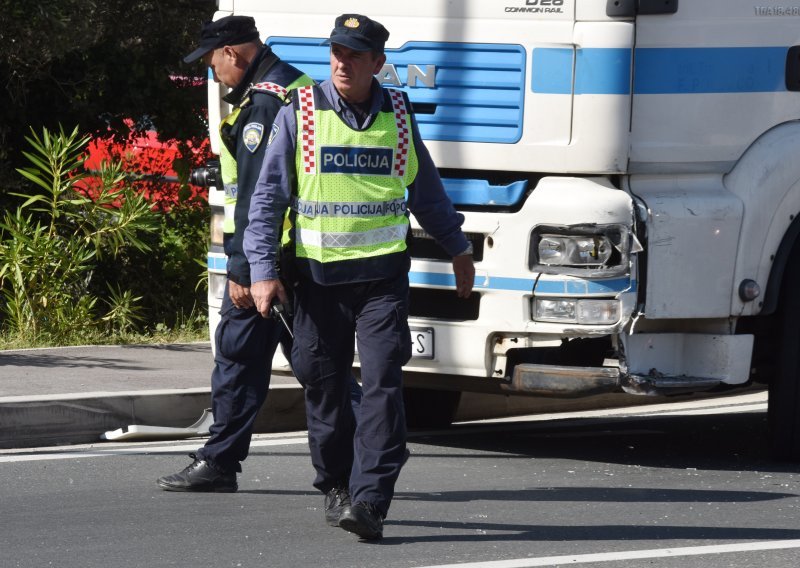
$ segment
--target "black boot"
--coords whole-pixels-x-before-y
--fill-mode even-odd
[[[333,488],[326,493],[325,498],[325,519],[328,525],[335,527],[339,527],[339,519],[345,509],[351,505],[351,501],[348,488],[345,486],[339,486]]]
[[[345,508],[339,520],[339,526],[345,530],[356,534],[363,539],[372,540],[381,539],[384,517],[372,503],[360,501],[349,507]]]
[[[180,472],[159,478],[156,483],[164,490],[169,491],[194,492],[222,492],[229,493],[236,492],[238,488],[235,472],[224,472],[211,465],[208,461],[199,458],[194,454],[188,454],[195,461]]]

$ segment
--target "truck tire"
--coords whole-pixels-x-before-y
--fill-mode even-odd
[[[779,459],[791,461],[800,461],[800,253],[800,246],[796,245],[786,269],[781,292],[780,307],[781,312],[777,345],[777,370],[770,379],[768,401],[768,417],[772,455]]]
[[[404,388],[404,401],[407,426],[412,429],[429,428],[442,428],[450,426],[455,418],[461,396],[461,391],[438,390],[421,388]]]

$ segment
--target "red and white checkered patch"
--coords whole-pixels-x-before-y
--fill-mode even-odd
[[[390,94],[398,133],[398,141],[394,161],[394,172],[397,177],[404,177],[407,165],[410,142],[410,132],[407,123],[407,118],[408,114],[404,98],[401,91],[388,89]]]
[[[297,89],[300,113],[301,133],[298,143],[302,145],[302,154],[305,174],[314,174],[316,166],[315,159],[315,135],[314,98],[312,86],[305,86]]]
[[[278,94],[282,99],[285,99],[288,93],[288,90],[282,86],[274,83],[268,82],[264,82],[260,83],[254,84],[250,87],[252,91],[266,92],[270,92]]]

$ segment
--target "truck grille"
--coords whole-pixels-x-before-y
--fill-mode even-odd
[[[441,320],[464,321],[473,321],[479,318],[480,294],[472,293],[468,299],[458,298],[454,289],[432,289],[411,287],[410,292],[410,302],[409,313],[411,317],[428,318]]]
[[[437,260],[443,260],[450,261],[451,257],[436,243],[431,236],[421,229],[412,229],[407,240],[407,245],[412,258],[416,259]],[[473,261],[480,261],[483,259],[484,247],[484,235],[479,233],[465,233],[466,238],[473,244]]]
[[[393,65],[401,81],[406,81],[409,65],[436,67],[435,88],[399,86],[408,93],[416,114],[421,136],[426,140],[515,144],[521,139],[524,108],[526,62],[526,51],[521,45],[435,42],[409,42],[398,49],[386,49],[387,63]],[[318,82],[326,79],[330,76],[329,48],[322,44],[325,38],[276,37],[268,37],[267,43],[280,58],[304,71]]]

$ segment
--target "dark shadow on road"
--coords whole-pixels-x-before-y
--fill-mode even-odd
[[[515,490],[445,491],[432,493],[412,492],[395,492],[395,501],[456,502],[493,501],[525,502],[590,502],[643,503],[740,503],[775,500],[800,497],[798,494],[749,491],[717,491],[713,490],[624,488],[563,487]],[[241,489],[237,493],[273,495],[307,495],[322,496],[320,492],[314,490],[302,491],[298,490],[262,489],[255,490]]]
[[[767,412],[746,412],[708,415],[656,416],[540,422],[516,422],[497,424],[455,426],[448,431],[433,435],[422,433],[412,435],[411,440],[416,444],[487,452],[492,455],[503,454],[510,457],[575,460],[672,469],[695,469],[730,471],[784,472],[795,473],[800,471],[800,465],[773,460],[769,454],[767,440]],[[485,457],[478,454],[473,459]]]
[[[126,350],[157,350],[182,353],[197,353],[208,354],[211,350],[209,342],[197,342],[199,343],[177,344],[130,344],[117,346]]]
[[[56,368],[60,367],[71,368],[110,368],[126,370],[147,370],[152,367],[145,365],[135,364],[137,360],[141,358],[139,351],[161,351],[175,353],[195,354],[205,356],[210,355],[210,346],[205,343],[192,344],[133,345],[63,348],[43,350],[0,351],[0,366],[37,367]],[[129,352],[130,360],[126,360],[118,355],[106,357],[101,356],[104,350],[114,350],[122,353]]]
[[[254,490],[240,489],[236,492],[239,494],[272,495],[277,496],[310,496],[322,498],[323,494],[316,490],[309,490],[305,491],[297,490],[286,490],[272,489]]]
[[[578,502],[655,503],[738,503],[775,500],[800,497],[796,494],[753,491],[738,491],[648,488],[579,487],[545,487],[519,490],[445,491],[430,493],[421,493],[397,492],[394,498],[398,500],[417,501],[466,502],[482,500],[521,502]]]
[[[800,495],[789,493],[778,493],[751,491],[729,491],[678,489],[562,487],[561,487],[548,487],[533,489],[511,490],[448,491],[431,493],[413,492],[397,492],[394,497],[395,501],[452,503],[482,501],[535,502],[576,502],[580,503],[593,502],[622,503],[743,503],[796,498]],[[263,495],[288,496],[322,496],[320,492],[314,490],[240,489],[238,493]]]
[[[99,368],[116,369],[134,371],[145,371],[152,368],[144,365],[133,364],[133,361],[127,362],[122,362],[117,358],[108,358],[82,355],[26,354],[10,354],[6,353],[0,355],[0,366],[8,366],[58,369],[59,368],[85,368],[90,369]]]

